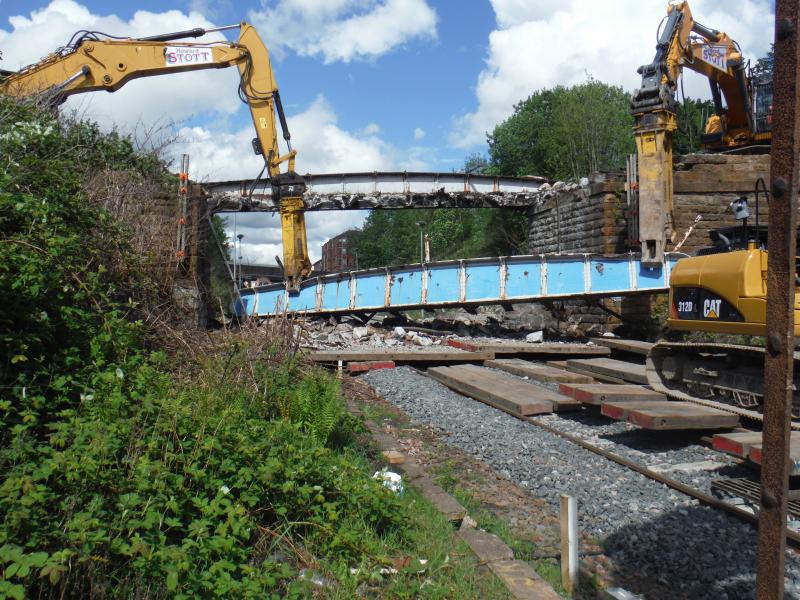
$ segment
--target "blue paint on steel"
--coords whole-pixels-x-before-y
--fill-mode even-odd
[[[323,310],[329,311],[346,309],[349,305],[350,293],[350,281],[349,277],[337,277],[335,278],[327,278],[323,279],[323,284],[322,301],[321,305]]]
[[[489,264],[476,263],[467,263],[466,268],[466,299],[469,301],[475,301],[487,299],[496,298],[499,292],[500,266],[498,262],[494,262]]]
[[[627,289],[630,287],[630,263],[627,259],[623,260],[615,259],[600,259],[592,259],[590,263],[591,287],[592,292],[608,292]]]
[[[242,290],[242,297],[249,301],[248,311],[248,315],[256,315],[267,314],[282,310],[285,299],[285,294],[283,289],[261,289],[252,295],[247,295],[247,290]]]
[[[457,262],[451,262],[447,264],[439,266],[429,266],[428,270],[427,295],[427,304],[441,304],[458,302],[460,293],[459,276],[459,266]]]
[[[425,274],[418,268],[416,269],[407,269],[393,272],[391,289],[390,306],[416,305],[422,303],[422,281]]]
[[[301,284],[299,292],[288,296],[282,286],[276,285],[241,291],[242,300],[233,307],[240,314],[267,316],[281,310],[288,300],[288,312],[322,313],[362,311],[427,307],[432,308],[464,303],[485,304],[513,301],[534,301],[555,297],[571,297],[632,294],[644,291],[667,291],[667,268],[643,268],[637,256],[629,255],[602,257],[583,255],[547,255],[543,256],[518,256],[501,259],[477,259],[395,267],[387,270],[374,269],[307,280]],[[676,258],[668,257],[670,268],[677,262]],[[356,285],[354,301],[351,286],[354,280]],[[388,279],[390,288],[386,289]]]
[[[541,295],[541,263],[533,261],[525,261],[514,258],[509,258],[507,262],[508,274],[506,282],[506,298],[515,298],[537,296]]]
[[[357,275],[356,280],[356,292],[355,307],[380,308],[385,306],[385,288],[386,276],[384,271],[372,271],[364,274]]]
[[[584,259],[582,258],[567,258],[548,261],[547,276],[547,295],[575,294],[579,289],[582,293],[585,289],[584,284]]]
[[[315,282],[308,282],[311,285],[301,286],[300,291],[289,295],[288,308],[289,312],[301,312],[316,311],[316,287]]]
[[[664,287],[663,273],[661,268],[652,268],[641,265],[641,263],[637,263],[636,267],[638,272],[637,275],[638,289],[652,289]],[[673,266],[678,260],[670,259],[670,265]]]

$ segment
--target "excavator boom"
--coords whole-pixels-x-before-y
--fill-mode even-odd
[[[672,137],[677,128],[677,88],[683,69],[687,68],[706,77],[710,85],[716,112],[708,120],[700,143],[708,150],[736,149],[757,143],[770,143],[770,131],[760,131],[755,113],[751,83],[748,79],[746,66],[737,43],[725,33],[706,27],[695,21],[687,1],[668,4],[667,17],[660,34],[653,61],[637,70],[642,76],[642,83],[631,99],[631,113],[635,118],[634,132],[637,150],[639,181],[639,234],[644,264],[663,264],[666,241],[673,237]],[[768,107],[770,100],[761,103]]]
[[[253,143],[254,150],[264,158],[265,168],[281,208],[284,245],[284,275],[290,289],[296,289],[302,279],[311,273],[311,264],[308,256],[303,211],[304,180],[294,172],[296,151],[291,149],[290,137],[268,51],[255,29],[246,22],[239,25],[210,30],[198,29],[137,39],[112,39],[92,33],[85,34],[75,42],[58,52],[52,53],[39,62],[0,78],[0,93],[14,97],[45,96],[57,103],[72,95],[103,90],[113,93],[133,79],[215,68],[238,67],[240,74],[239,95],[249,106],[256,134]],[[193,43],[179,40],[234,27],[240,28],[238,42]],[[279,151],[276,113],[289,151],[282,156]],[[287,163],[286,171],[281,170],[282,163]]]

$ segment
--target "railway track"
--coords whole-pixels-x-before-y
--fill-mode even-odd
[[[754,526],[758,526],[758,515],[752,512],[718,498],[704,491],[686,484],[676,479],[658,472],[642,464],[602,447],[583,438],[543,422],[534,417],[526,417],[497,403],[482,401],[485,403],[533,426],[544,430],[582,448],[657,482],[661,483],[706,505],[720,510]],[[787,529],[787,544],[800,551],[800,532]],[[424,376],[428,376],[427,369],[420,367],[413,367],[413,369]]]
[[[707,431],[649,431],[606,417],[590,403],[579,408],[557,407],[541,414],[522,414],[514,407],[446,385],[439,374],[466,374],[480,369],[509,377],[487,361],[482,368],[474,363],[429,369],[422,363],[365,374],[365,379],[385,400],[408,415],[414,424],[431,427],[444,444],[466,451],[502,477],[527,490],[532,498],[546,501],[557,510],[559,494],[568,494],[578,499],[580,530],[602,543],[606,556],[625,571],[650,581],[654,577],[677,592],[684,591],[692,598],[747,597],[753,584],[760,494],[756,467],[711,447]],[[800,515],[790,509],[786,531],[787,590],[800,599]],[[515,375],[518,382],[554,393],[564,383],[524,381],[524,375]],[[632,377],[641,375],[645,354],[628,355]],[[569,360],[549,361],[541,357],[539,362],[524,361],[542,368],[566,368]],[[511,385],[504,388],[496,384],[483,387],[496,395],[511,399]],[[606,388],[637,388],[629,384],[610,385]],[[478,393],[479,377],[471,381]],[[731,597],[731,589],[746,595]],[[674,404],[661,399],[657,405]],[[586,387],[604,387],[586,382]],[[497,380],[487,374],[484,381]]]
[[[702,504],[722,511],[754,526],[758,525],[758,516],[756,510],[752,511],[715,496],[713,494],[688,484],[639,462],[598,444],[582,436],[545,422],[541,418],[521,415],[516,411],[496,402],[481,399],[482,402],[515,417],[534,427],[542,429],[571,443],[650,479],[665,485],[674,490],[695,499]],[[753,424],[760,424],[762,417],[760,413],[716,402],[699,399],[691,399],[695,404],[720,409],[739,416]],[[757,483],[744,484],[749,488],[749,495],[736,493],[737,489],[743,487],[741,482],[733,486],[716,486],[731,495],[736,495],[753,503],[757,502]],[[786,528],[787,544],[793,548],[800,550],[800,531]],[[428,370],[423,366],[413,366],[414,370],[422,375],[429,376]],[[667,394],[677,400],[688,401],[684,395]],[[641,366],[637,361],[631,360],[629,364]]]
[[[529,425],[538,428],[656,482],[660,483],[705,505],[725,512],[750,525],[758,525],[757,515],[758,483],[752,480],[748,483],[742,480],[727,486],[706,486],[702,489],[634,458],[596,441],[597,435],[572,430],[567,426],[558,426],[569,421],[571,412],[554,414],[550,422],[540,416],[527,416],[502,401],[495,401],[483,394],[471,394],[468,383],[465,388],[450,387],[465,396],[471,397],[515,417]],[[644,356],[648,350],[646,345],[636,346],[634,351],[616,348],[611,344],[612,353],[617,359],[627,357],[626,364],[630,373],[624,376],[632,378],[641,384]],[[750,425],[759,425],[762,419],[761,413],[701,399],[692,403],[705,407],[712,407],[740,417]],[[713,494],[718,490],[743,499],[752,506],[752,511]],[[542,369],[568,369],[571,360],[542,363],[531,363]],[[787,528],[787,544],[796,549],[800,549],[800,531]],[[432,375],[425,362],[409,362],[415,371],[427,377]],[[623,380],[611,374],[598,377],[607,381],[617,381],[620,389],[635,387],[630,385],[619,385]],[[461,343],[454,345],[465,350],[491,350],[492,348]],[[591,407],[585,407],[581,412],[595,414],[600,411]],[[464,360],[478,363],[472,355],[465,354]],[[491,367],[501,361],[487,361],[486,366]],[[517,379],[522,382],[525,378],[523,372],[519,372]],[[548,385],[551,392],[558,388],[556,383]],[[685,402],[688,398],[667,394]],[[652,434],[663,438],[665,434],[661,432]],[[474,366],[470,369],[494,370]],[[454,358],[441,352],[440,357]],[[600,357],[591,360],[602,361],[607,359]],[[427,357],[432,361],[437,354]],[[545,389],[548,384],[540,383]],[[746,487],[748,491],[739,494]],[[511,373],[501,373],[507,377]]]

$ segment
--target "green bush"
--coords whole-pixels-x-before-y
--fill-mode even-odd
[[[289,358],[268,366],[254,365],[245,348],[176,379],[171,357],[148,349],[143,325],[134,320],[136,287],[150,285],[134,258],[125,261],[126,232],[104,212],[87,202],[82,187],[93,165],[102,162],[142,177],[161,177],[167,171],[151,157],[138,155],[124,137],[101,135],[94,125],[60,122],[33,107],[0,100],[0,395],[0,597],[282,597],[302,594],[296,570],[320,558],[346,571],[346,565],[376,560],[382,536],[404,536],[401,501],[369,476],[367,465],[351,449],[327,449],[324,444],[345,423],[337,383],[321,371],[304,376]],[[245,370],[254,374],[246,386],[233,375]],[[286,420],[278,418],[282,401],[287,408]],[[108,262],[108,249],[121,254]]]

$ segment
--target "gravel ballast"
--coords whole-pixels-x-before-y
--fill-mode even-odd
[[[445,442],[471,454],[557,510],[561,493],[577,497],[580,529],[598,539],[618,567],[658,581],[674,590],[673,598],[724,599],[752,598],[755,594],[755,572],[756,528],[715,509],[699,505],[694,499],[573,444],[542,429],[456,393],[409,367],[373,372],[361,377],[390,403],[405,412],[414,421],[440,431]],[[637,449],[630,439],[633,434],[625,424],[602,421],[584,411],[581,415],[540,417],[552,426],[584,437],[618,435],[620,446],[627,446],[629,458],[639,453],[643,462],[661,464],[692,463],[709,459],[707,448],[686,446],[675,455],[663,448]],[[800,560],[790,550],[787,554],[786,598],[800,598]],[[698,472],[671,471],[668,475],[705,490],[712,476],[723,476],[705,470]],[[727,458],[710,459],[719,460],[721,469],[736,469]]]

